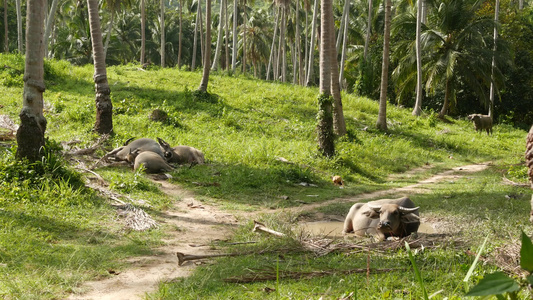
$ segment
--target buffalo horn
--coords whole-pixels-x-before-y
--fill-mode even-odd
[[[419,209],[419,207],[412,208],[408,208],[402,207],[400,205],[399,209],[401,212],[406,213],[411,213]]]

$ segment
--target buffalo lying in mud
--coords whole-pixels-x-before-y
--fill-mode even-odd
[[[367,203],[357,203],[352,206],[345,220],[343,233],[353,233],[357,236],[363,237],[369,235],[376,236],[382,240],[391,237],[405,237],[417,231],[420,224],[418,207],[407,197],[396,199],[385,199],[374,201]]]

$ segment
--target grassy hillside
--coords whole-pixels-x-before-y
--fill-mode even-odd
[[[373,100],[343,94],[344,112],[349,133],[336,141],[337,155],[331,159],[322,158],[317,152],[315,126],[317,89],[267,82],[241,77],[235,78],[214,74],[210,77],[208,97],[195,93],[202,74],[171,69],[141,70],[136,64],[107,68],[114,109],[114,134],[108,142],[108,150],[123,144],[130,137],[160,137],[173,145],[188,145],[203,150],[208,164],[191,168],[182,167],[172,173],[173,181],[227,208],[245,210],[288,207],[376,190],[405,185],[437,171],[459,165],[491,161],[495,167],[475,180],[461,182],[421,199],[421,207],[436,217],[446,208],[430,204],[444,195],[447,203],[464,202],[453,215],[463,221],[470,214],[482,214],[481,218],[495,219],[490,213],[501,205],[493,201],[508,193],[519,194],[519,202],[498,218],[506,218],[527,210],[526,190],[500,186],[499,181],[502,173],[516,181],[525,182],[525,168],[521,166],[526,132],[501,123],[495,126],[493,137],[474,132],[472,124],[464,120],[439,121],[431,112],[422,117],[412,117],[410,110],[388,105],[389,132],[374,130],[379,105]],[[0,296],[7,298],[47,298],[59,298],[83,280],[105,274],[106,269],[120,267],[121,258],[149,253],[160,241],[161,229],[143,233],[123,233],[118,226],[112,226],[113,211],[104,200],[80,185],[80,176],[65,164],[53,145],[58,142],[79,139],[82,147],[91,145],[97,137],[92,131],[95,116],[92,66],[74,67],[65,62],[49,61],[45,67],[47,135],[51,141],[49,159],[42,163],[45,174],[34,175],[30,168],[13,161],[13,149],[0,147],[0,229],[0,277]],[[23,59],[19,56],[0,55],[0,114],[7,114],[17,122],[22,102]],[[96,171],[110,182],[112,189],[151,200],[155,210],[164,209],[171,201],[140,175],[123,168],[101,168]],[[432,166],[424,173],[390,179],[389,175],[428,165]],[[154,108],[164,110],[170,117],[164,122],[151,121],[149,117]],[[454,252],[430,253],[427,260],[453,260]],[[511,224],[503,221],[508,231],[527,224],[527,213]],[[330,183],[333,175],[341,175],[347,186],[342,190]],[[349,207],[342,205],[324,209],[343,216]],[[325,288],[338,278],[311,283]],[[311,291],[302,288],[300,296],[314,297]],[[183,295],[172,287],[172,291],[160,297]],[[204,294],[214,300],[227,294]],[[286,285],[286,292],[299,288]],[[310,189],[318,197],[307,197]],[[459,270],[470,261],[466,257]],[[210,285],[196,288],[210,290]],[[314,185],[303,187],[302,182]],[[324,264],[333,263],[326,258]]]

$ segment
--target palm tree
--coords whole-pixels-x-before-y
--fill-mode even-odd
[[[424,64],[424,71],[427,76],[426,88],[430,93],[444,86],[445,98],[439,117],[443,117],[447,114],[451,103],[455,101],[455,92],[460,83],[468,85],[476,94],[483,103],[487,103],[488,99],[485,92],[491,81],[491,70],[494,70],[496,77],[501,78],[501,73],[498,68],[498,64],[492,69],[492,58],[494,53],[498,61],[498,55],[490,46],[493,42],[490,32],[494,27],[494,21],[490,18],[476,15],[482,1],[478,0],[471,4],[465,0],[443,0],[435,13],[429,15],[428,22],[428,29],[423,32],[421,37],[423,49],[428,53],[427,60]]]
[[[317,117],[318,121],[317,127],[318,141],[318,146],[322,154],[327,157],[333,156],[335,151],[334,146],[333,121],[332,114],[331,78],[332,62],[332,57],[331,52],[334,48],[334,30],[332,33],[333,22],[332,0],[321,0],[321,33],[320,56],[320,89],[318,115]]]
[[[141,51],[140,64],[144,66],[145,61],[146,39],[146,17],[145,4],[145,0],[140,0],[141,20]]]
[[[211,0],[206,0],[206,29],[205,48],[203,62],[204,60],[203,69],[203,74],[201,82],[199,87],[199,91],[203,92],[207,92],[207,88],[209,79],[210,68],[211,46]]]
[[[45,7],[44,0],[29,0],[27,3],[27,15],[26,54],[24,77],[23,107],[19,115],[21,122],[16,136],[18,145],[16,156],[20,159],[25,158],[31,161],[39,161],[42,156],[41,150],[45,143],[44,134],[45,134],[47,122],[43,114],[43,94],[45,90],[44,77],[44,48],[43,39],[44,17]]]
[[[306,83],[305,85],[309,87],[313,73],[314,52],[316,37],[316,23],[318,20],[317,16],[318,8],[318,1],[320,0],[315,0],[314,5],[313,14],[313,18],[311,27],[312,27],[310,39],[311,39],[309,49],[309,59],[307,65]]]
[[[52,3],[48,17],[46,21],[45,31],[44,36],[44,40],[45,54],[44,54],[47,59],[49,54],[48,51],[49,38],[51,31],[57,9],[59,0],[53,0]]]
[[[161,67],[164,68],[165,66],[165,48],[166,44],[165,35],[165,0],[160,0],[161,15],[160,16],[160,27],[161,25],[160,33],[161,43],[160,43],[161,63]]]
[[[384,131],[387,130],[386,110],[387,106],[387,95],[388,77],[390,38],[391,16],[391,0],[385,0],[385,18],[383,50],[382,70],[381,79],[380,97],[378,117],[376,124],[377,128]]]
[[[110,96],[110,89],[108,84],[102,36],[98,11],[99,11],[98,0],[87,0],[88,9],[89,15],[90,29],[92,45],[94,68],[95,72],[94,77],[96,97],[96,120],[94,128],[95,131],[100,134],[108,134],[113,131],[112,112],[112,104]]]
[[[9,43],[8,36],[8,5],[7,0],[4,0],[4,52],[7,53],[9,52],[9,48],[8,41]]]
[[[416,99],[414,108],[412,112],[412,116],[420,116],[422,109],[421,110],[422,100],[422,84],[423,86],[422,79],[423,79],[422,74],[422,59],[421,52],[422,52],[420,39],[421,35],[422,14],[423,4],[423,0],[417,0],[417,7],[416,30],[416,46],[415,44],[416,52],[417,78],[416,89]]]
[[[221,0],[219,16],[218,34],[213,63],[211,67],[212,70],[216,70],[218,65],[219,59],[221,53],[221,49],[223,41],[223,36],[224,16],[225,0]]]
[[[23,44],[22,46],[23,40],[22,18],[21,5],[21,0],[16,0],[17,23],[18,41],[18,49],[19,53],[22,53],[23,51]]]
[[[281,10],[279,6],[275,6],[277,7],[277,11],[274,23],[274,28],[271,46],[270,51],[270,55],[268,63],[266,76],[266,80],[269,80],[272,63],[272,62],[276,60],[275,57],[275,53],[274,51],[275,47],[276,37],[278,29],[279,18],[280,14],[280,10]],[[274,80],[276,79],[275,77]]]
[[[233,28],[232,33],[233,43],[232,64],[232,71],[234,74],[236,70],[237,52],[237,43],[238,39],[237,32],[237,24],[238,4],[238,0],[234,0],[233,9],[234,7],[233,16]]]

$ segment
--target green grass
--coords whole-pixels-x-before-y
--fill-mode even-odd
[[[415,257],[429,294],[444,289],[436,299],[460,297],[464,291],[454,291],[474,258],[464,253],[466,248],[476,249],[487,234],[491,234],[489,250],[517,237],[521,228],[528,230],[529,190],[502,184],[502,175],[517,182],[526,182],[526,168],[522,165],[526,132],[506,125],[495,125],[493,137],[476,133],[468,120],[438,121],[433,114],[413,118],[409,109],[388,105],[389,132],[375,130],[378,107],[376,101],[343,93],[343,102],[348,134],[336,140],[336,156],[328,160],[318,154],[315,131],[318,89],[266,82],[244,77],[231,78],[215,73],[211,74],[207,97],[195,92],[202,73],[159,68],[143,71],[136,64],[107,68],[114,109],[114,134],[106,145],[108,150],[123,144],[130,137],[161,137],[172,145],[188,145],[203,150],[207,161],[205,165],[179,168],[172,173],[173,182],[193,191],[203,201],[213,202],[225,209],[250,210],[291,207],[388,188],[408,185],[442,170],[461,165],[491,161],[493,165],[489,170],[460,179],[430,185],[427,193],[413,196],[423,215],[459,224],[458,239],[467,241],[460,247],[444,247],[418,252]],[[35,173],[14,160],[13,149],[0,147],[0,297],[9,299],[62,298],[85,280],[106,276],[108,269],[121,268],[125,257],[148,254],[159,244],[164,228],[144,233],[123,232],[118,224],[114,224],[115,213],[106,201],[82,185],[83,178],[56,154],[41,166],[42,173]],[[338,275],[306,280],[280,280],[278,290],[268,295],[262,288],[276,286],[276,282],[237,285],[223,282],[224,274],[240,275],[250,269],[276,269],[278,255],[268,255],[221,259],[216,264],[201,268],[190,278],[162,285],[153,298],[180,299],[218,299],[247,297],[253,299],[335,299],[357,290],[358,299],[386,298],[417,299],[420,295],[406,252],[399,251],[384,255],[373,252],[370,265],[380,268],[401,268],[386,274],[370,274],[369,285],[365,274]],[[47,136],[53,145],[60,141],[81,140],[80,148],[92,145],[97,136],[92,132],[95,116],[93,66],[75,67],[59,60],[45,63]],[[176,201],[164,195],[145,177],[126,168],[109,168],[95,170],[110,183],[110,189],[147,201],[155,215]],[[19,55],[0,55],[0,80],[0,112],[17,121],[22,102],[24,60]],[[367,254],[334,254],[319,258],[301,252],[287,253],[279,261],[280,271],[323,270],[365,268]],[[259,240],[255,248],[282,248],[294,242],[292,238],[278,242],[251,234],[249,223],[232,239],[236,241]],[[287,232],[296,218],[279,215],[262,217],[273,228]],[[321,208],[320,212],[344,216],[351,203],[343,203]],[[168,112],[169,119],[163,123],[150,121],[148,116],[155,108]],[[347,186],[341,190],[330,182],[333,175],[341,175]],[[478,267],[473,280],[496,267],[487,264]],[[429,168],[411,175],[407,171],[424,166]],[[280,162],[279,156],[291,163]]]

